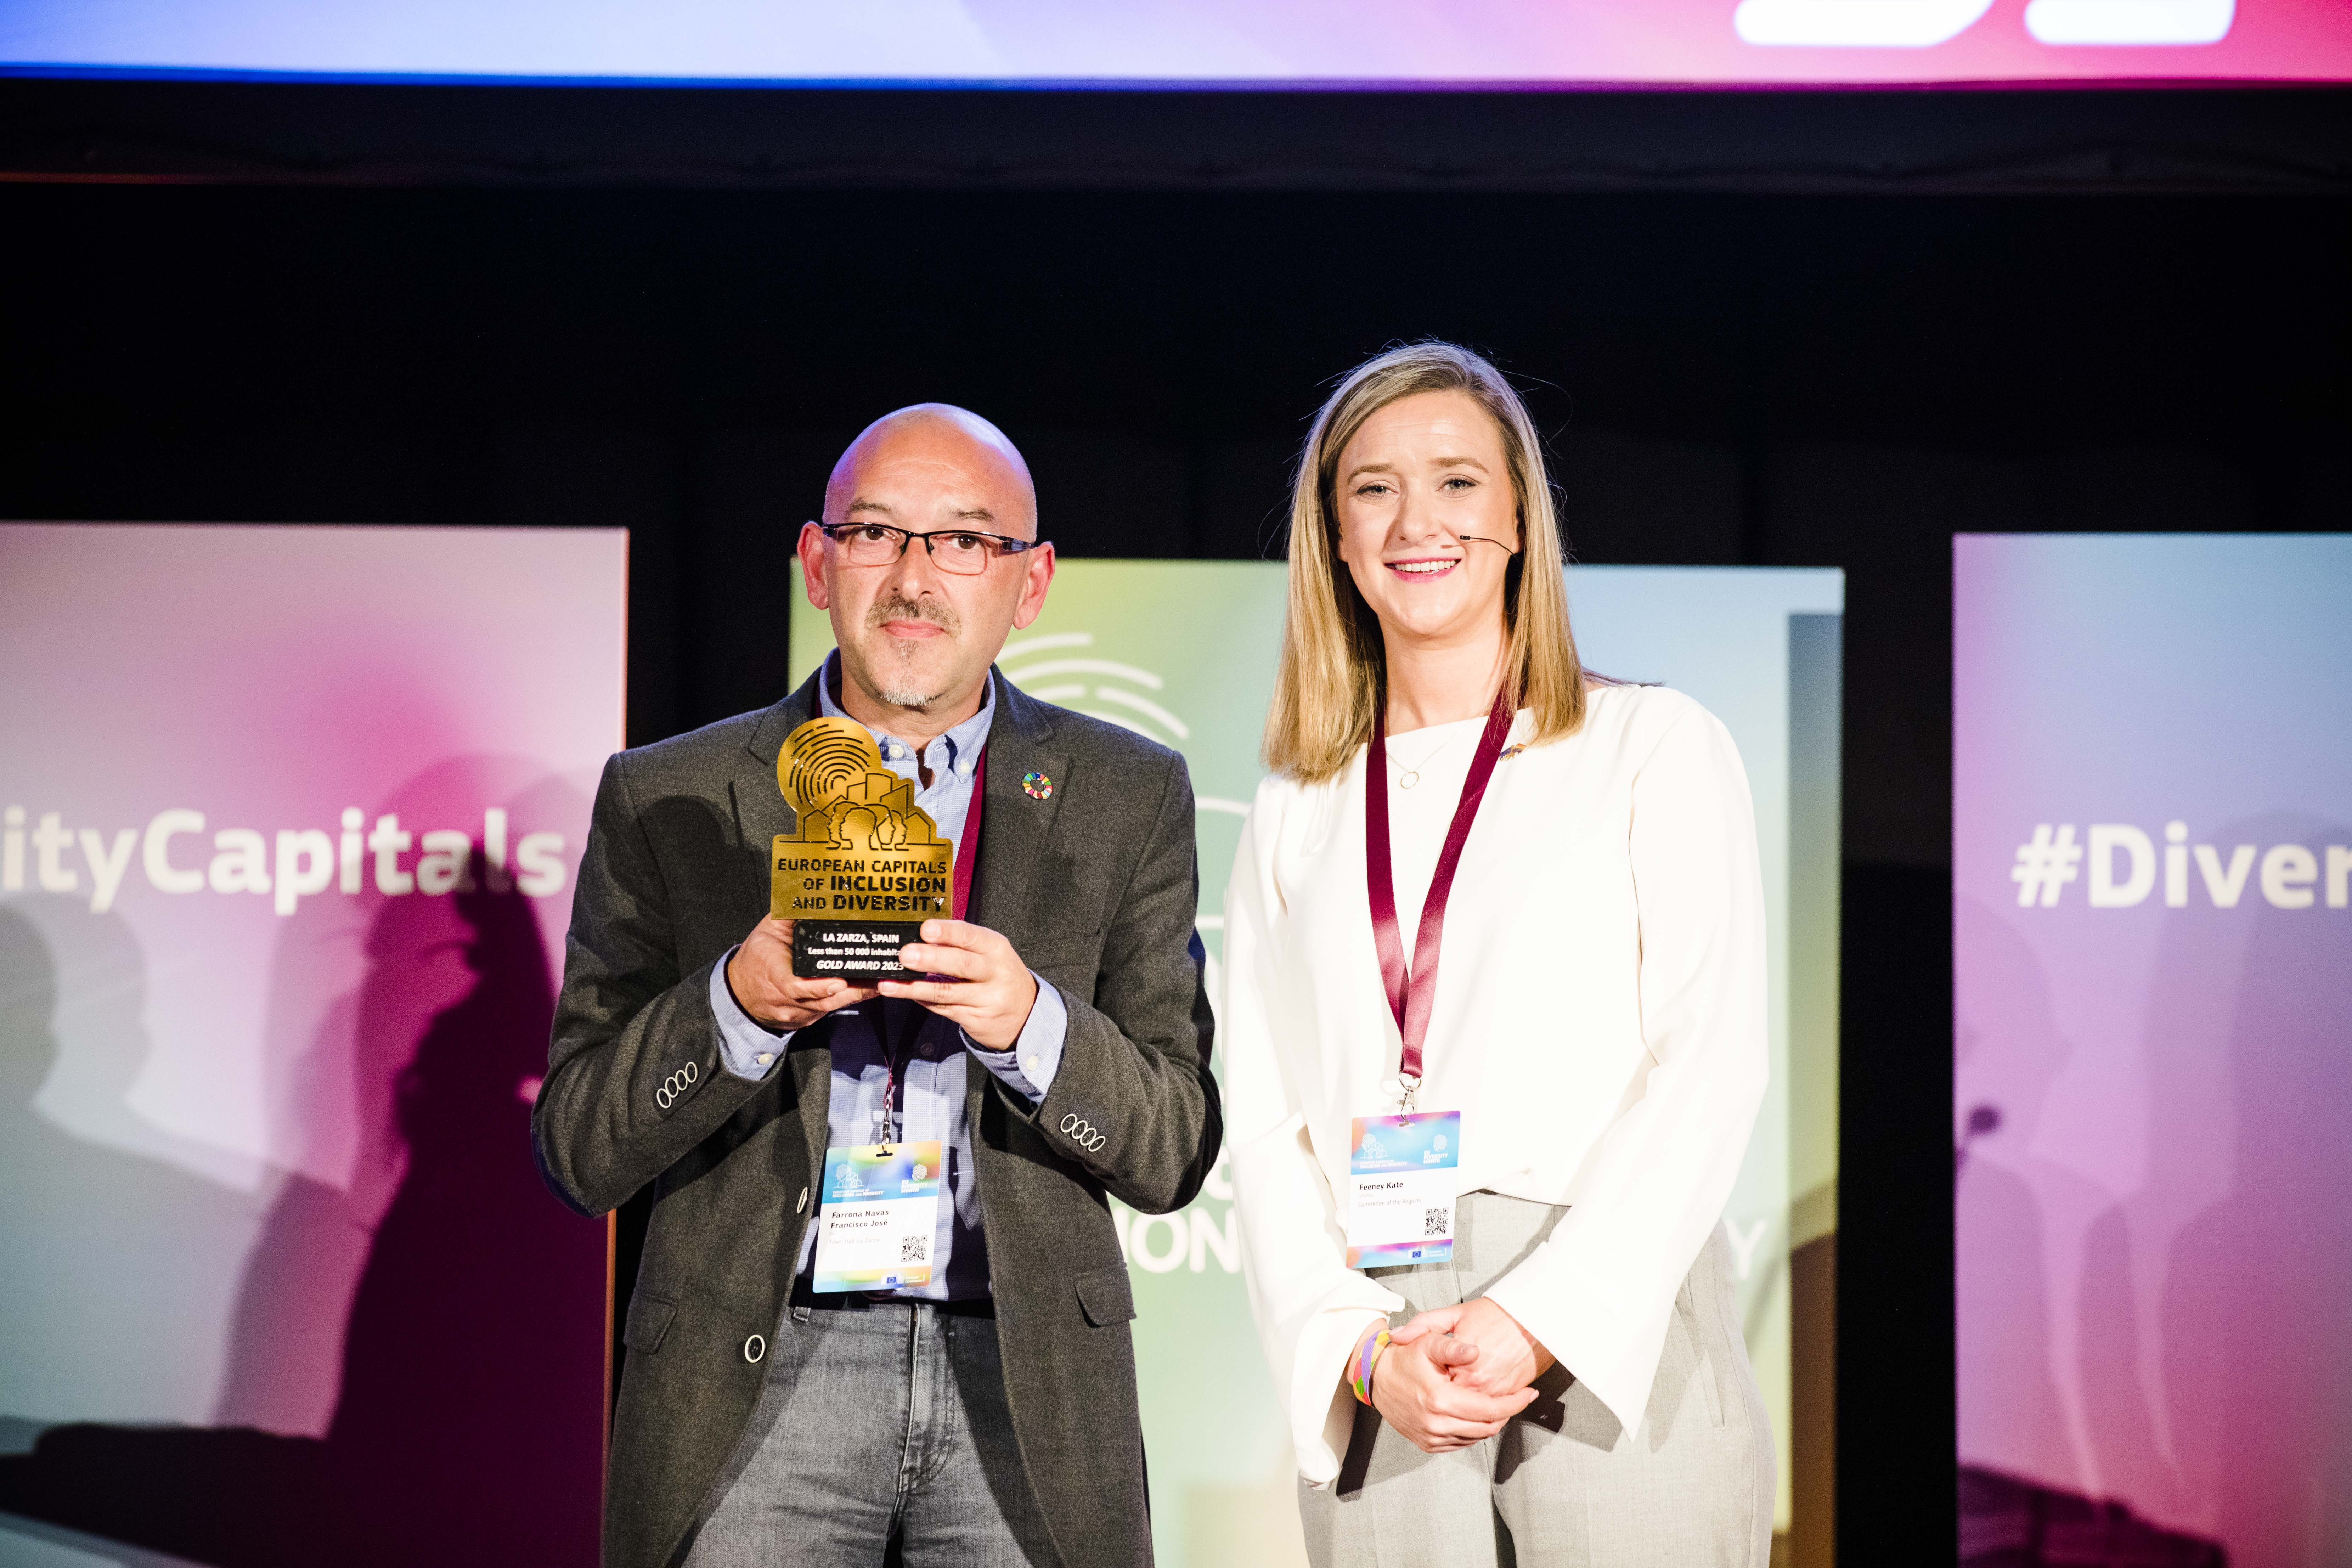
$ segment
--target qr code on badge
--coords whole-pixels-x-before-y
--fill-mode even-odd
[[[1423,1235],[1425,1238],[1443,1238],[1450,1236],[1452,1215],[1451,1205],[1430,1207],[1425,1211]]]
[[[909,1236],[902,1238],[901,1261],[919,1263],[928,1261],[928,1247],[929,1237],[921,1236]]]

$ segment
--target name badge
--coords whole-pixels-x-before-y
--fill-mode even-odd
[[[1460,1147],[1460,1112],[1431,1111],[1353,1119],[1350,1140],[1350,1193],[1346,1222],[1347,1265],[1359,1269],[1451,1260]]]
[[[821,1293],[920,1288],[931,1282],[933,1247],[941,1191],[941,1142],[930,1140],[830,1148],[826,1153],[812,1290]]]

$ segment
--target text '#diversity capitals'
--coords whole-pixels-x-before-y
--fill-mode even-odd
[[[330,893],[435,896],[477,890],[477,854],[484,890],[546,898],[565,886],[564,836],[542,830],[513,836],[506,811],[494,807],[483,811],[480,834],[453,827],[411,832],[394,813],[380,815],[371,828],[358,807],[342,810],[340,835],[317,828],[279,829],[272,838],[253,828],[232,826],[210,831],[204,812],[180,807],[156,812],[142,828],[102,829],[68,826],[59,811],[43,813],[28,826],[26,808],[11,805],[0,813],[0,894],[29,890],[87,898],[92,913],[110,910],[136,864],[150,887],[165,894],[251,894],[270,897],[277,915],[292,916],[302,898]]]

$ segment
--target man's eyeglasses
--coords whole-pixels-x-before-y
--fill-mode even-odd
[[[917,532],[886,525],[860,522],[835,524],[814,523],[840,550],[844,563],[857,567],[891,565],[901,560],[911,540],[922,541],[934,564],[949,574],[981,575],[997,557],[1015,555],[1034,548],[1043,541],[1025,541],[984,531],[960,530]]]

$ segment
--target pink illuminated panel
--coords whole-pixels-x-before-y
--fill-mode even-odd
[[[593,1562],[604,1388],[605,1226],[568,1214],[541,1188],[527,1142],[577,865],[600,765],[621,741],[625,536],[616,531],[0,525],[0,1418],[42,1429],[32,1456],[0,1457],[0,1509],[207,1562],[257,1561],[247,1525],[278,1547],[317,1531],[340,1563]],[[140,1509],[121,1506],[123,1477],[140,1477]]]
[[[2320,1566],[2352,1563],[2352,1520],[2342,1480],[2352,1472],[2352,1230],[2343,1216],[2352,1184],[2352,843],[2351,535],[1961,536],[1955,541],[1953,865],[1957,1404],[1963,1563],[2080,1563]]]

